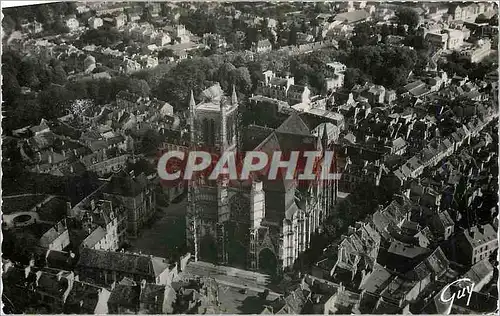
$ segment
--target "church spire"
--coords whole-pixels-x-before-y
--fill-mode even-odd
[[[321,142],[322,142],[323,150],[325,151],[327,149],[328,143],[328,136],[326,123],[324,123],[324,127]]]
[[[237,105],[238,101],[237,99],[237,95],[235,87],[235,86],[233,83],[232,89],[232,93],[231,102],[233,106]]]
[[[189,106],[189,115],[188,117],[189,121],[190,141],[192,146],[194,145],[195,141],[195,102],[193,92],[193,90],[191,90]]]
[[[193,90],[191,90],[190,95],[189,107],[191,111],[193,111],[196,104],[194,98]]]

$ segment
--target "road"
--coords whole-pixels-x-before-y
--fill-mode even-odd
[[[269,305],[281,295],[269,290],[269,294],[264,299],[260,294],[267,289],[266,285],[269,283],[267,275],[225,266],[219,266],[209,263],[199,261],[197,262],[190,262],[185,269],[185,273],[189,275],[196,275],[204,277],[210,277],[216,280],[219,285],[219,300],[222,313],[239,314],[260,314],[263,310],[265,305]],[[246,289],[243,293],[242,289]]]
[[[199,261],[195,262],[191,262],[187,265],[186,270],[189,273],[201,276],[211,277],[221,282],[225,282],[229,285],[241,288],[248,288],[258,292],[265,290],[270,282],[269,276],[264,274],[225,266],[219,266],[206,262]]]

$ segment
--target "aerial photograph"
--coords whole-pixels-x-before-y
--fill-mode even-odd
[[[2,1],[1,178],[1,314],[410,314],[494,314],[498,312],[499,131],[498,2],[402,1],[286,1],[57,1],[31,5]]]

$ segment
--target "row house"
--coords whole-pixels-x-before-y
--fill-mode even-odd
[[[482,225],[474,226],[469,229],[464,230],[459,234],[457,236],[456,245],[460,254],[459,259],[463,264],[473,265],[488,257],[498,249],[498,242],[497,233],[491,224]]]
[[[111,294],[108,302],[109,312],[112,314],[174,314],[174,304],[177,299],[176,291],[169,285],[160,285],[148,283],[144,280],[139,284],[125,277],[120,283],[113,283],[111,287]]]
[[[294,84],[294,78],[289,76],[281,77],[276,76],[275,73],[269,70],[269,71],[264,72],[264,82],[261,82],[257,89],[257,94],[287,102],[292,105],[303,103],[307,104],[310,102],[311,92],[307,86],[297,85]]]
[[[367,261],[367,257],[371,258],[374,262],[377,258],[381,240],[381,236],[376,230],[372,223],[357,222],[354,227],[350,226],[348,229],[348,236],[343,236],[338,248],[338,258],[336,263],[332,270],[332,275],[347,273],[351,281],[358,272],[364,273],[364,271],[358,271],[358,268],[364,269],[362,265],[360,267],[360,261]]]
[[[430,32],[425,35],[425,40],[433,47],[437,49],[454,50],[458,49],[463,45],[466,38],[462,30],[454,29],[444,29],[439,32]]]
[[[40,313],[67,314],[98,314],[96,315],[108,314],[108,308],[107,304],[110,294],[107,289],[96,285],[80,281],[78,276],[71,272],[51,269],[50,272],[35,269],[35,267],[31,265],[25,268],[14,266],[11,264],[4,265],[3,276],[3,286],[4,293],[15,306],[22,306],[23,311],[31,311],[35,310]]]
[[[94,283],[109,286],[120,281],[125,277],[130,279],[138,283],[144,280],[148,283],[162,285],[166,285],[170,284],[177,274],[177,264],[172,264],[166,261],[166,259],[154,256],[134,253],[108,251],[85,248],[81,251],[76,270],[83,276]]]
[[[472,63],[476,63],[481,62],[484,58],[488,56],[492,53],[491,46],[491,41],[489,40],[479,40],[474,46],[465,50],[460,51],[459,53],[461,58],[469,61]]]
[[[155,192],[156,184],[153,180],[153,175],[146,175],[143,173],[137,176],[123,172],[113,175],[111,179],[104,189],[104,196],[108,198],[114,198],[121,202],[125,207],[125,211],[127,215],[128,235],[131,238],[136,238],[144,225],[151,220],[156,210],[156,197]]]
[[[256,53],[264,53],[268,52],[272,50],[272,46],[271,42],[267,39],[263,40],[261,40],[252,44],[252,51]]]
[[[87,210],[82,210],[82,216],[80,220],[82,224],[83,229],[88,231],[90,233],[82,243],[80,248],[88,248],[114,251],[118,249],[120,245],[124,243],[126,235],[126,215],[123,206],[116,202],[114,204],[112,200],[98,200],[97,202],[93,199],[91,199]],[[79,207],[83,207],[81,204]]]
[[[454,20],[474,20],[478,16],[494,8],[495,3],[474,3],[467,5],[455,5],[450,8],[449,12]]]
[[[42,236],[39,241],[39,246],[45,249],[53,250],[57,250],[61,251],[70,244],[69,232],[64,219],[56,224],[46,232]]]

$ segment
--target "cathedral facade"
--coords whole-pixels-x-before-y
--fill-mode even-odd
[[[195,259],[205,261],[273,274],[279,274],[286,268],[292,266],[299,255],[309,247],[312,234],[317,231],[323,220],[328,216],[336,198],[336,181],[312,181],[305,184],[289,180],[278,180],[270,181],[265,178],[234,182],[205,180],[201,179],[193,180],[188,185],[187,243]],[[297,114],[293,114],[276,129],[258,126],[251,126],[244,128],[238,126],[239,104],[234,86],[231,97],[226,96],[217,83],[203,92],[200,97],[200,101],[197,105],[192,94],[189,107],[190,111],[191,150],[212,150],[219,154],[229,151],[245,152],[250,150],[261,151],[271,154],[276,151],[307,150],[323,151],[330,147],[326,128],[321,138],[312,134],[311,130]]]

